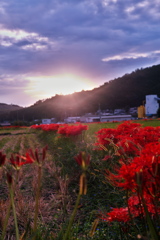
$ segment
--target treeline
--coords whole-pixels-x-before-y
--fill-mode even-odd
[[[160,64],[155,66],[150,67],[143,69],[138,69],[130,74],[126,74],[122,77],[120,77],[110,81],[99,87],[89,91],[82,91],[67,95],[56,95],[53,97],[42,101],[40,100],[33,105],[29,107],[14,111],[7,112],[0,115],[0,121],[8,120],[11,121],[17,120],[26,121],[32,121],[36,119],[49,118],[55,118],[58,120],[62,120],[68,116],[75,116],[82,115],[89,112],[94,113],[99,109],[99,107],[103,110],[108,109],[113,110],[117,108],[122,108],[127,109],[131,107],[137,107],[142,104],[145,99],[145,96],[151,94],[156,94],[160,98]]]
[[[13,111],[22,109],[23,108],[17,105],[12,104],[8,105],[10,104],[0,103],[0,114],[3,114],[5,112]]]

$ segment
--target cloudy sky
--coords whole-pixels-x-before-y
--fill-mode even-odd
[[[62,0],[0,0],[0,103],[17,104],[21,106],[28,106],[41,99],[45,99],[58,94],[66,94],[77,91],[92,89],[101,85],[105,82],[124,75],[133,71],[138,68],[144,68],[150,66],[160,64],[160,0]]]

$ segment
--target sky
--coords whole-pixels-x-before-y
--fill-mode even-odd
[[[37,101],[52,97],[56,94],[68,94],[84,90],[89,90],[100,86],[109,81],[141,68],[152,66],[160,63],[160,0],[70,0],[0,0],[0,103],[15,104],[20,106],[27,107],[33,104]]]

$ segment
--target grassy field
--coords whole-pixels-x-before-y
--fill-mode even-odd
[[[41,190],[39,200],[38,225],[35,237],[32,233],[35,203],[35,199],[38,175],[38,167],[35,165],[26,165],[18,171],[18,180],[15,179],[14,191],[16,210],[20,235],[24,234],[23,239],[63,239],[67,224],[73,211],[79,189],[79,178],[81,174],[81,170],[74,158],[78,153],[82,151],[91,156],[91,163],[86,173],[87,177],[87,194],[82,196],[78,205],[78,210],[73,223],[72,230],[72,239],[82,240],[87,239],[115,240],[122,239],[129,239],[122,235],[121,230],[118,223],[115,223],[111,226],[101,221],[95,229],[95,233],[92,237],[90,233],[94,220],[98,217],[101,212],[109,211],[113,207],[119,207],[124,201],[124,193],[110,184],[105,177],[105,169],[109,169],[114,163],[102,161],[105,155],[105,151],[96,150],[95,143],[96,139],[95,132],[103,128],[115,128],[121,123],[94,123],[88,124],[88,130],[85,131],[82,136],[77,136],[68,138],[64,137],[60,137],[56,134],[52,132],[46,132],[39,130],[34,130],[30,128],[0,128],[0,151],[6,154],[8,160],[12,155],[17,153],[24,156],[28,149],[38,150],[40,158],[42,155],[42,150],[44,146],[48,145],[47,156],[42,167]],[[0,224],[1,230],[5,219],[9,203],[8,194],[8,188],[6,183],[4,170],[0,169],[0,177],[1,181],[0,192]],[[12,211],[10,215],[6,232],[6,239],[16,239],[16,236]],[[160,126],[160,120],[146,120],[145,121],[139,120],[135,121],[145,127],[150,126]],[[7,165],[7,171],[13,171],[13,174],[16,174],[16,170],[11,170],[11,166]],[[137,235],[135,238],[131,237],[130,239],[137,239]]]

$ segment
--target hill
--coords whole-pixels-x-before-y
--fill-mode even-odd
[[[8,113],[9,112],[22,109],[24,107],[21,107],[17,105],[12,104],[8,105],[10,104],[0,103],[0,114],[4,114],[6,111]]]
[[[138,107],[145,100],[145,96],[151,94],[157,94],[160,98],[160,65],[155,66],[150,67],[143,69],[138,69],[131,73],[115,79],[105,83],[101,86],[92,90],[88,91],[82,91],[67,95],[55,95],[54,97],[47,99],[43,101],[40,100],[28,108],[24,108],[17,111],[13,111],[2,115],[0,117],[1,118],[12,121],[16,119],[21,120],[33,121],[34,119],[51,118],[55,117],[58,120],[62,120],[68,116],[76,116],[84,114],[88,112],[96,112],[100,106],[102,110],[108,109],[125,108],[134,107]]]

